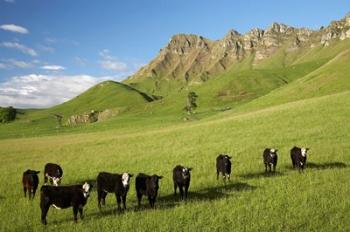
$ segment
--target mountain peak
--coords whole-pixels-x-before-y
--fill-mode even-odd
[[[287,25],[282,23],[273,22],[275,23],[272,23],[272,25],[270,25],[266,31],[269,32],[282,33],[286,33],[288,29],[292,28]]]

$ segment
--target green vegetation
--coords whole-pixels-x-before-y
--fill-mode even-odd
[[[0,180],[2,184],[0,203],[1,231],[54,231],[58,230],[71,231],[115,231],[170,231],[215,231],[229,228],[239,231],[293,231],[297,230],[314,231],[348,231],[350,227],[348,218],[350,214],[349,195],[350,153],[349,146],[349,135],[350,91],[339,94],[295,102],[238,115],[228,112],[226,117],[213,120],[197,121],[176,126],[144,130],[139,132],[123,133],[117,130],[95,133],[34,138],[4,140],[0,141],[0,156],[2,160]],[[56,162],[62,165],[64,172],[63,184],[72,184],[95,179],[99,171],[156,173],[165,176],[161,181],[159,199],[156,210],[147,209],[145,199],[141,210],[136,210],[136,200],[133,180],[128,197],[127,204],[128,210],[123,214],[114,214],[113,210],[116,206],[115,198],[111,193],[107,198],[107,205],[101,214],[98,210],[95,190],[85,208],[85,219],[75,225],[72,221],[72,209],[58,211],[51,207],[48,216],[48,225],[45,229],[40,223],[39,199],[38,194],[33,202],[24,199],[20,183],[21,171],[30,168],[41,170],[46,162]],[[174,200],[171,178],[171,169],[179,163],[194,167],[189,199],[187,203]],[[217,181],[215,173],[215,157],[220,152],[227,152],[233,155],[233,176],[231,182],[224,186],[221,180]],[[310,147],[309,165],[304,174],[290,169],[289,149],[295,145],[304,145]],[[267,177],[263,175],[262,152],[267,145],[279,148],[279,163],[277,167],[277,175]]]
[[[0,123],[6,123],[12,121],[16,119],[17,111],[16,109],[10,106],[11,107],[6,107],[4,108],[0,107]]]

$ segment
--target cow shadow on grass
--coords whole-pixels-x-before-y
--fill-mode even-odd
[[[266,172],[262,171],[264,172],[258,172],[248,173],[240,175],[238,176],[246,179],[266,178],[279,177],[284,175],[284,174],[278,171],[274,172]]]
[[[345,163],[341,162],[329,162],[319,163],[309,162],[307,163],[306,164],[306,168],[315,169],[338,169],[345,168],[348,166]]]
[[[228,181],[229,182],[224,183],[220,183],[220,185],[218,186],[201,189],[197,191],[189,191],[187,200],[181,200],[179,192],[175,197],[173,193],[167,195],[161,196],[158,198],[158,202],[163,205],[175,205],[181,202],[204,201],[218,200],[222,198],[224,198],[230,196],[232,192],[252,191],[252,190],[256,189],[256,187],[242,182],[237,182],[233,183]]]
[[[314,169],[318,170],[331,169],[338,169],[347,168],[348,166],[348,165],[342,162],[329,162],[319,163],[311,162],[307,162],[306,165],[306,169]],[[297,170],[297,168],[293,168],[291,165],[286,165],[285,167],[290,170],[294,170],[295,169]]]
[[[175,197],[173,193],[164,195],[160,192],[158,196],[156,201],[155,208],[150,208],[147,197],[143,196],[140,208],[137,206],[130,206],[127,199],[127,209],[120,211],[116,210],[116,204],[114,205],[103,206],[101,211],[97,210],[92,212],[87,212],[86,216],[84,220],[88,220],[94,218],[102,218],[106,216],[110,216],[114,215],[116,216],[121,215],[125,213],[132,212],[138,212],[150,210],[164,210],[172,208],[183,203],[187,204],[192,202],[205,201],[218,200],[230,196],[234,192],[254,191],[257,187],[248,184],[243,182],[231,182],[227,181],[225,185],[223,182],[218,182],[218,186],[211,187],[200,189],[196,191],[189,191],[187,200],[181,200],[179,193]],[[67,219],[63,221],[69,221],[73,219],[67,218]]]

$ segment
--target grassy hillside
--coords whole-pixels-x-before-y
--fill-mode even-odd
[[[350,231],[349,177],[350,169],[349,131],[350,91],[342,93],[295,102],[240,114],[228,112],[224,118],[200,121],[167,127],[150,129],[133,132],[110,131],[95,133],[22,139],[0,140],[0,157],[2,161],[0,180],[2,184],[0,198],[1,231],[97,231],[131,231],[215,231],[224,230],[249,231]],[[107,205],[101,214],[98,210],[95,190],[85,208],[85,219],[75,225],[72,221],[72,209],[56,210],[51,208],[48,215],[48,224],[46,228],[40,224],[39,196],[32,202],[24,199],[20,182],[22,171],[31,168],[43,171],[45,162],[57,162],[64,168],[63,184],[79,183],[85,180],[94,180],[99,171],[156,173],[165,177],[160,183],[160,194],[156,210],[149,209],[145,200],[141,209],[136,209],[136,200],[133,179],[127,201],[128,210],[122,214],[112,212],[116,205],[114,196],[110,194],[107,198]],[[193,167],[189,201],[185,203],[174,199],[171,178],[171,170],[177,164],[183,164]],[[233,157],[233,176],[231,182],[224,186],[221,180],[217,182],[215,172],[215,157],[220,152],[229,152]],[[311,147],[307,170],[302,174],[290,169],[291,164],[288,151],[294,145]],[[263,175],[262,150],[270,145],[279,149],[279,161],[276,175],[268,176]],[[42,174],[39,181],[43,181]]]
[[[69,116],[91,112],[91,110],[102,111],[106,109],[110,109],[118,114],[124,113],[136,108],[136,109],[152,100],[149,96],[144,93],[130,87],[124,84],[112,81],[106,81],[95,86],[78,96],[62,104],[47,109],[33,110],[23,110],[24,114],[18,115],[17,120],[14,122],[6,124],[0,124],[0,137],[11,137],[34,136],[45,134],[49,134],[61,132],[71,132],[83,127],[84,126],[78,126],[74,128],[62,128],[58,131],[56,128],[56,120],[53,114],[58,114],[63,116],[63,123],[65,123]]]

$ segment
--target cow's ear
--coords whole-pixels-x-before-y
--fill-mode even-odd
[[[162,179],[164,177],[162,176],[158,176],[157,175],[158,179]]]
[[[36,174],[40,173],[40,171],[35,171]]]
[[[133,177],[134,175],[135,174],[130,174],[129,172],[129,177]]]
[[[306,148],[306,151],[310,150],[310,148]]]
[[[275,149],[275,152],[279,151],[277,150],[279,149]]]
[[[229,160],[230,158],[231,160],[232,156],[227,156]]]
[[[189,166],[188,171],[192,171],[192,169],[194,168],[190,167]]]

